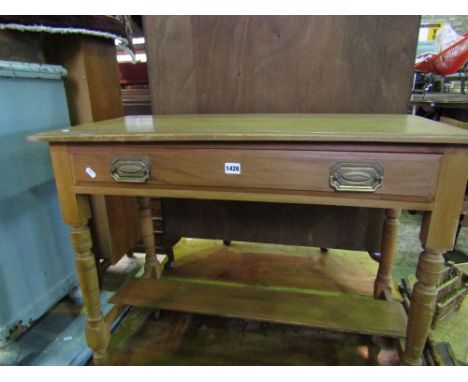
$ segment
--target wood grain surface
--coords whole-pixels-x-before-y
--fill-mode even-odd
[[[72,142],[161,142],[212,141],[216,142],[233,141],[250,142],[254,141],[299,142],[354,142],[399,143],[458,144],[468,144],[468,131],[416,116],[408,115],[306,114],[233,114],[229,115],[188,115],[166,116],[130,116],[86,124],[38,134],[28,137],[31,141]]]
[[[352,250],[365,250],[371,252],[380,252],[383,210],[373,209],[292,204],[218,201],[209,200],[171,199],[164,198],[162,202],[162,207],[164,226],[164,238],[173,242],[180,237],[213,239],[263,243],[298,245],[313,247],[338,248]],[[233,272],[232,262],[233,255],[228,252],[227,256],[218,256],[213,260],[217,263],[227,262],[225,266],[229,273]],[[269,260],[272,267],[278,256]],[[290,279],[301,276],[296,271]],[[209,268],[208,262],[204,262],[204,267]],[[294,263],[298,264],[299,260],[294,258]]]
[[[143,16],[148,60],[148,67],[154,114],[214,113],[405,113],[410,94],[419,25],[419,16]]]
[[[166,147],[162,145],[147,146],[95,145],[91,147],[76,145],[70,147],[70,159],[72,163],[75,184],[116,184],[111,175],[110,166],[113,158],[147,156],[151,167],[151,175],[146,185],[171,186],[229,187],[233,189],[257,188],[291,190],[302,190],[331,193],[336,193],[330,185],[330,168],[338,162],[379,163],[384,169],[383,185],[373,193],[377,195],[390,195],[419,197],[428,201],[432,200],[436,182],[440,155],[426,154],[347,152],[344,145],[342,152],[295,150],[293,145],[289,150],[268,149],[266,144],[263,149],[231,149],[229,145],[207,146],[193,149],[188,145],[177,147]],[[224,163],[239,163],[241,167],[240,175],[225,174]],[[87,172],[88,167],[96,174],[92,178]]]
[[[86,36],[56,35],[52,34],[44,36],[44,47],[48,62],[62,65],[67,69],[68,73],[64,80],[72,125],[75,125],[123,116],[118,64],[116,60],[116,49],[112,41]]]
[[[294,292],[273,290],[266,288],[243,285],[210,285],[206,283],[169,280],[134,279],[127,284],[112,297],[110,302],[117,304],[130,304],[137,307],[159,308],[169,310],[255,320],[278,323],[285,323],[340,331],[382,335],[394,337],[404,337],[406,324],[405,312],[400,302],[394,301],[383,301],[357,295],[310,292]]]

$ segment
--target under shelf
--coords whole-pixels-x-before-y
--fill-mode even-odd
[[[215,285],[198,281],[186,281],[166,279],[133,279],[128,283],[111,298],[110,303],[183,312],[262,321],[275,323],[299,325],[336,331],[405,338],[406,330],[406,315],[400,302],[376,300],[370,297],[348,294],[313,291],[296,292],[242,284]]]

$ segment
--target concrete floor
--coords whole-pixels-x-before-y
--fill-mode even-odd
[[[84,332],[85,319],[81,306],[71,299],[67,298],[60,302],[19,339],[12,347],[16,355],[16,365],[54,365],[87,364],[90,354],[85,345]],[[349,336],[347,340],[340,334],[316,332],[319,347],[309,346],[310,354],[304,358],[298,357],[291,352],[283,358],[283,363],[290,364],[391,364],[395,361],[392,350],[380,345],[376,346],[370,339],[357,336]],[[404,212],[401,218],[398,249],[393,270],[395,282],[414,273],[421,247],[418,239],[420,214],[413,215]],[[289,337],[289,349],[303,349],[304,342],[293,342],[299,338],[294,330],[263,324],[260,332],[256,332],[257,324],[247,322],[239,323],[243,320],[235,320],[231,322],[227,321],[222,324],[231,327],[239,326],[247,334],[245,344],[249,343],[255,336],[267,345],[271,339],[267,334],[280,333]],[[111,307],[106,302],[121,282],[138,271],[143,259],[137,256],[133,259],[126,259],[124,264],[108,271],[107,289],[102,294],[103,310],[107,311]],[[202,337],[187,345],[188,349],[207,334],[204,344],[210,344],[207,351],[219,352],[214,342],[210,343],[210,336],[218,336],[221,332],[210,324],[203,329],[200,317],[190,318],[185,315],[172,316],[173,313],[165,313],[160,322],[166,326],[171,319],[179,329],[188,322],[192,323]],[[457,248],[468,253],[468,228],[463,228],[460,235]],[[258,347],[256,353],[260,362],[275,364],[270,353],[263,353]],[[242,364],[251,364],[251,358],[245,357],[236,361]],[[187,364],[197,364],[197,357],[185,358]],[[166,357],[166,364],[178,364],[177,359]],[[270,343],[272,348],[281,349],[279,343]],[[199,356],[198,362],[203,363],[202,358],[206,360],[211,358]],[[327,358],[326,354],[335,354],[335,357]],[[313,330],[305,338],[313,337]],[[340,345],[349,344],[348,350]],[[145,313],[139,312],[136,317],[140,317]],[[225,364],[230,364],[230,360],[224,359]],[[227,330],[226,339],[231,334]],[[153,334],[159,332],[156,327]],[[321,348],[320,355],[316,352]],[[213,322],[210,317],[207,322]],[[312,357],[315,351],[316,357]],[[221,364],[223,359],[220,355]],[[350,354],[349,349],[353,349]]]

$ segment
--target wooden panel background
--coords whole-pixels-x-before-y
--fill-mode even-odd
[[[153,114],[200,113],[363,113],[406,113],[411,87],[415,53],[419,27],[419,16],[145,16],[144,21]]]

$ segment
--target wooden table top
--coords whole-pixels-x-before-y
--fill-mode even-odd
[[[230,115],[176,115],[154,116],[130,116],[81,125],[38,134],[28,137],[29,141],[70,142],[155,142],[239,141],[276,142],[352,142],[447,144],[468,144],[468,131],[436,122],[420,117],[409,115],[396,115],[320,114],[232,114]]]

